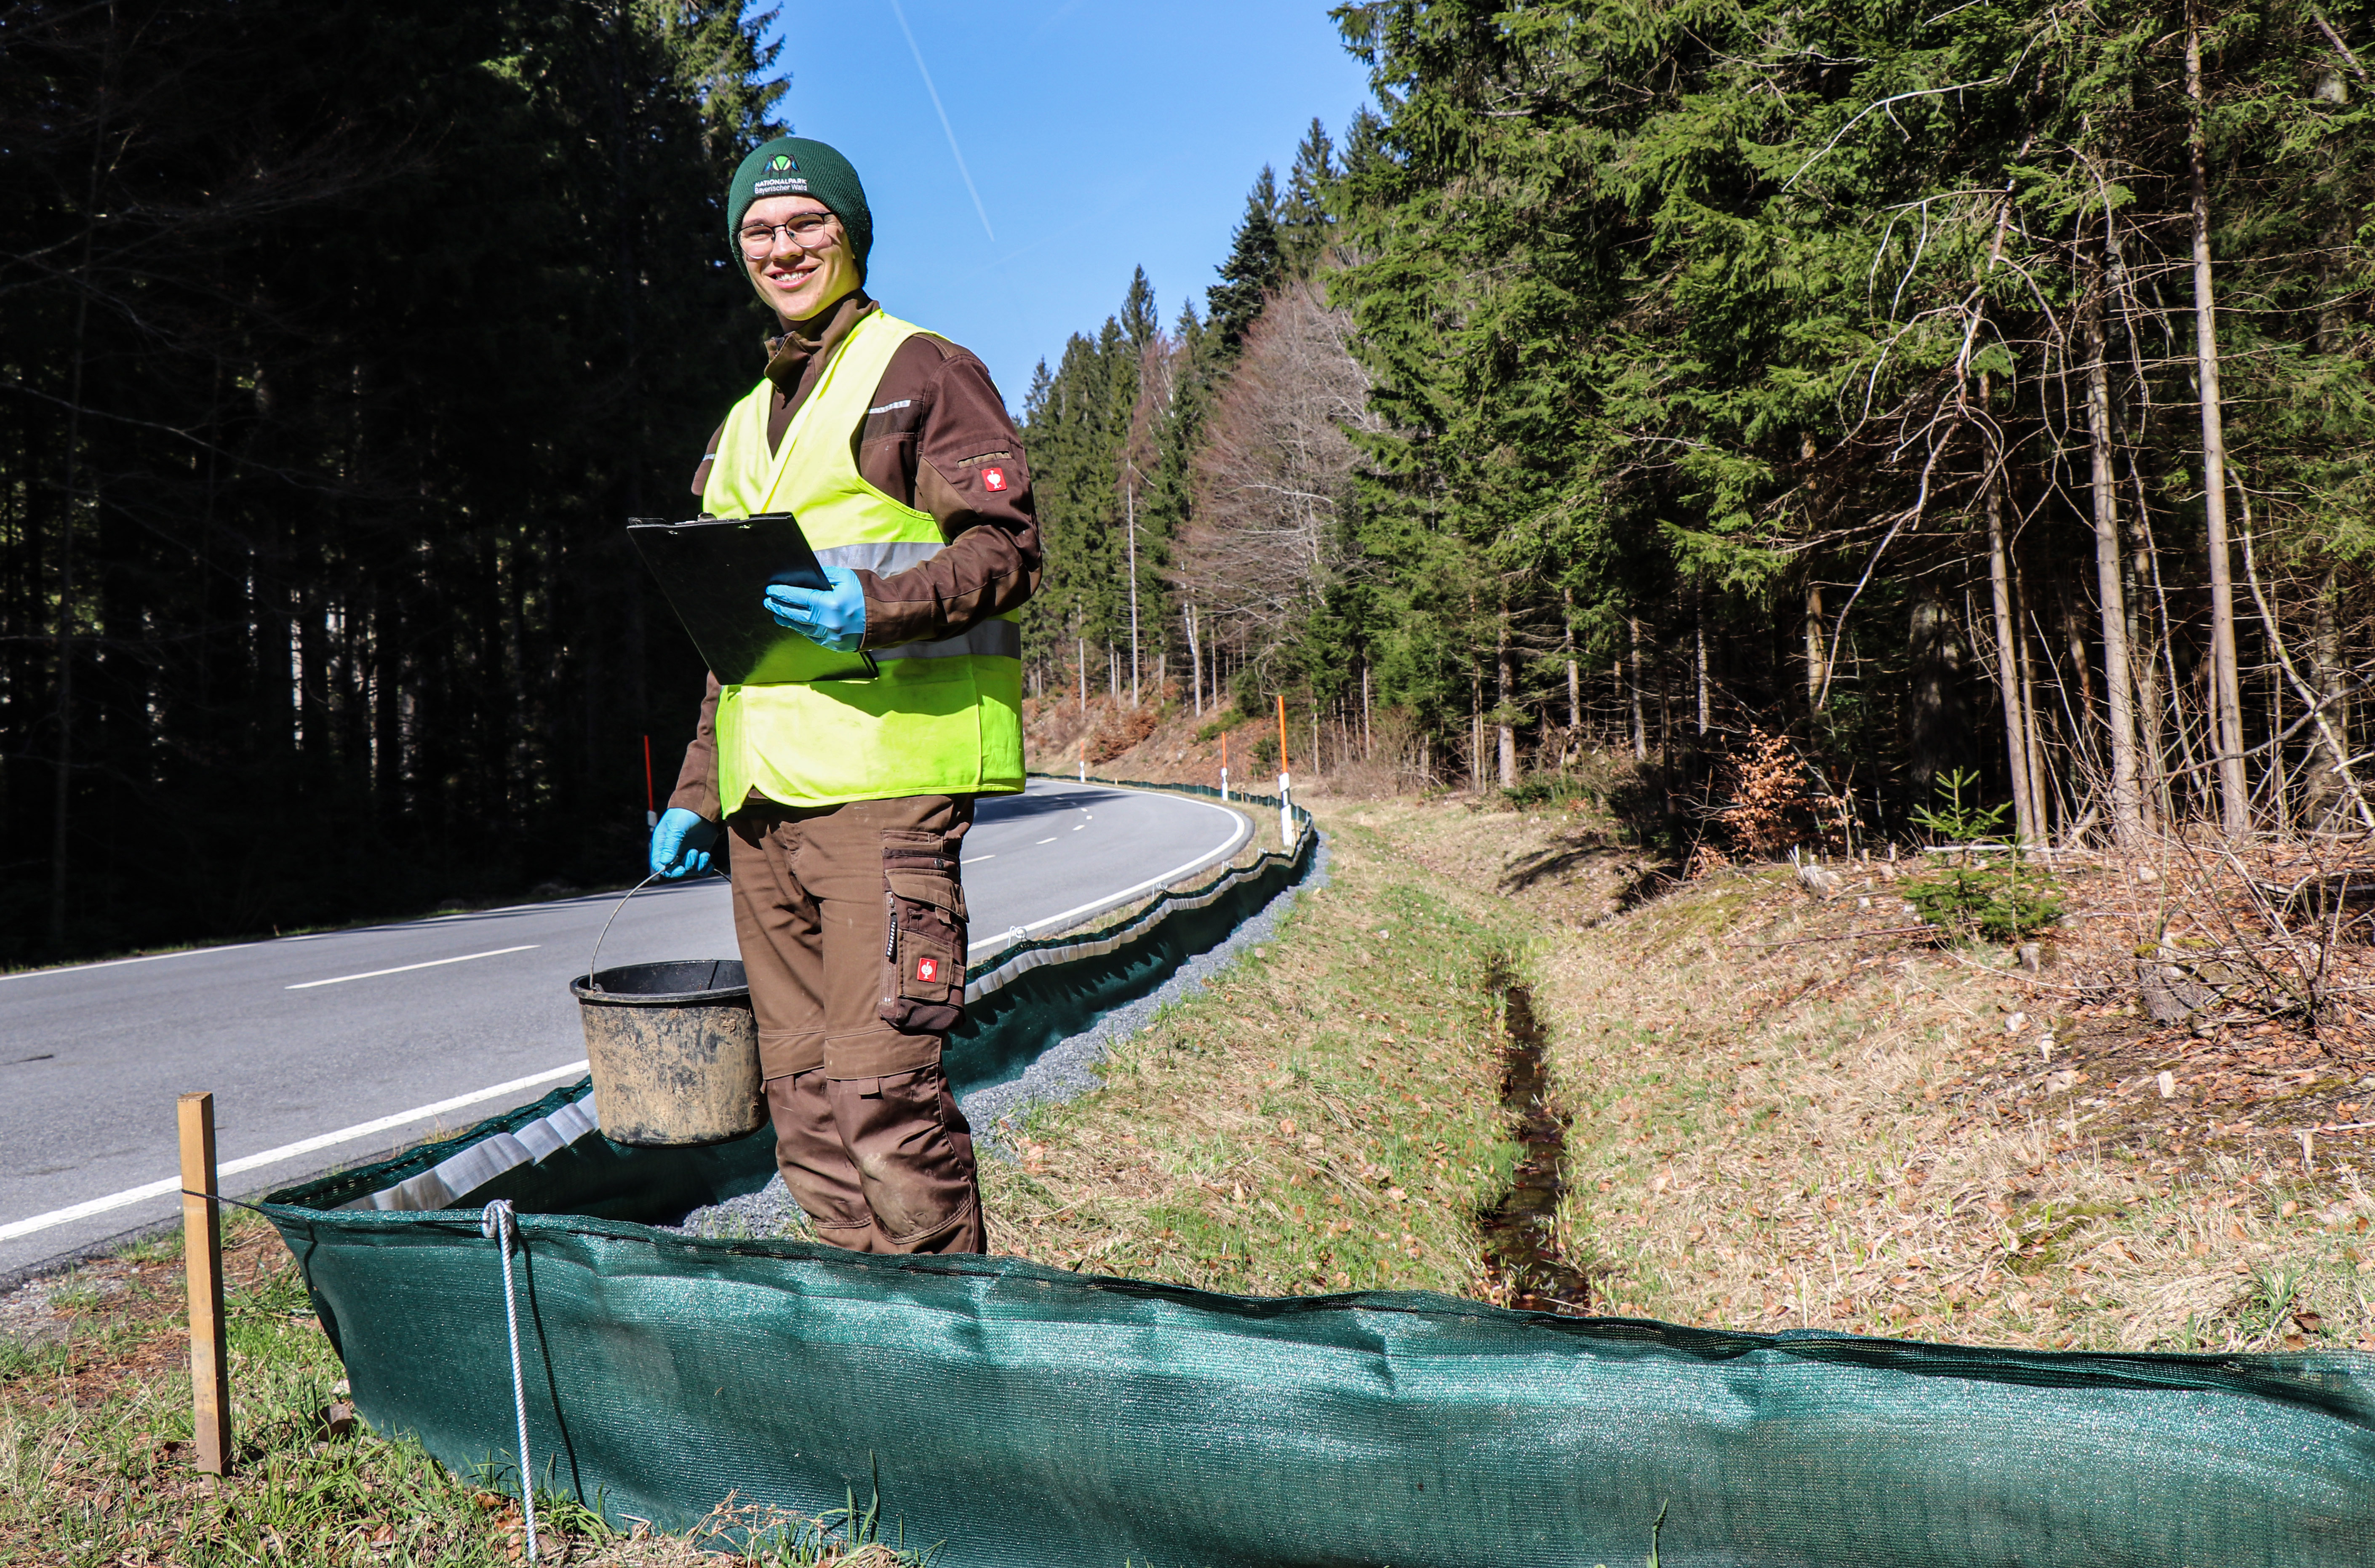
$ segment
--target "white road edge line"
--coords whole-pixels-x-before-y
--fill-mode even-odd
[[[1250,817],[1220,804],[1189,796],[1167,796],[1164,797],[1209,808],[1228,816],[1237,826],[1227,843],[1177,867],[1127,889],[1016,929],[1023,937],[1115,907],[1235,854],[1254,833],[1254,824]],[[1162,795],[1161,790],[1134,790],[1130,793]],[[990,949],[989,952],[1005,950],[1002,947]],[[1107,785],[1099,786],[1111,789],[1124,786]]]
[[[78,973],[205,954],[235,951],[268,944],[253,942],[210,947],[195,947],[172,951],[77,965],[68,965],[22,971],[0,976],[0,982],[14,981],[64,973]]]
[[[218,1173],[227,1176],[266,1166],[383,1131],[386,1131],[448,1112],[558,1079],[585,1075],[589,1064],[582,1059],[572,1064],[221,1163]],[[178,1176],[0,1225],[0,1243],[182,1190]]]
[[[330,940],[345,937],[402,932],[443,922],[555,909],[570,904],[596,902],[608,897],[598,893],[422,917],[416,920],[379,923],[246,942],[197,946],[162,952],[87,963],[56,965],[0,973],[0,983],[74,973],[172,959],[231,952],[267,946]],[[670,884],[688,888],[694,883]],[[653,891],[669,891],[665,886]]]
[[[347,975],[322,979],[287,985],[284,989],[291,990],[305,989],[455,963],[536,949],[541,944],[526,944],[502,949]]]

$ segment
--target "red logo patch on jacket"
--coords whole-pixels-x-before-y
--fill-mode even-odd
[[[1002,492],[1007,487],[1007,479],[1002,468],[992,466],[982,470],[982,478],[986,489],[993,492]]]
[[[939,964],[936,957],[928,956],[922,956],[917,959],[916,969],[916,977],[919,981],[929,983],[937,980]]]

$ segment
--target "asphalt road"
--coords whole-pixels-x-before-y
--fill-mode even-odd
[[[538,1097],[583,1073],[584,1043],[568,982],[585,973],[597,933],[620,901],[610,894],[0,977],[0,1280],[177,1213],[176,1096],[188,1090],[214,1091],[224,1191],[249,1194],[374,1158],[437,1129],[458,1128]],[[1233,853],[1251,828],[1241,814],[1194,799],[1034,779],[1024,796],[985,799],[963,853],[975,960],[1015,938],[1067,926],[1140,884],[1163,881]],[[693,884],[655,884],[626,903],[601,947],[601,965],[737,954],[727,888],[713,877]]]

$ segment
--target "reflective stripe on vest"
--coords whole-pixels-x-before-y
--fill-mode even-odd
[[[1020,626],[1011,619],[998,618],[979,623],[958,636],[935,642],[903,644],[871,650],[877,661],[916,657],[941,657],[965,654],[981,654],[1017,659],[1021,657]],[[929,559],[944,547],[937,539],[930,543],[880,543],[819,548],[816,552],[821,563],[872,572],[884,576]]]
[[[881,669],[875,680],[726,687],[715,718],[721,807],[730,814],[753,792],[785,805],[802,808],[917,795],[1014,792],[1022,789],[1020,630],[1012,619],[984,621],[954,638],[870,650]],[[765,438],[774,387],[764,380],[729,413],[703,493],[704,511],[721,517],[790,511],[824,563],[888,574],[929,559],[946,544],[938,520],[868,485],[857,468],[853,445],[875,391],[899,345],[922,329],[876,312],[861,319],[838,347],[774,452]]]

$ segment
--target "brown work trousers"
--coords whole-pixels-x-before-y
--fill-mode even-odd
[[[738,936],[757,1019],[762,1065],[782,1177],[825,1242],[854,1250],[877,1253],[983,1252],[985,1238],[971,1130],[951,1093],[940,1060],[947,1032],[962,1015],[966,937],[958,847],[974,814],[972,798],[941,796],[868,801],[798,810],[753,801],[731,817],[731,879]]]

